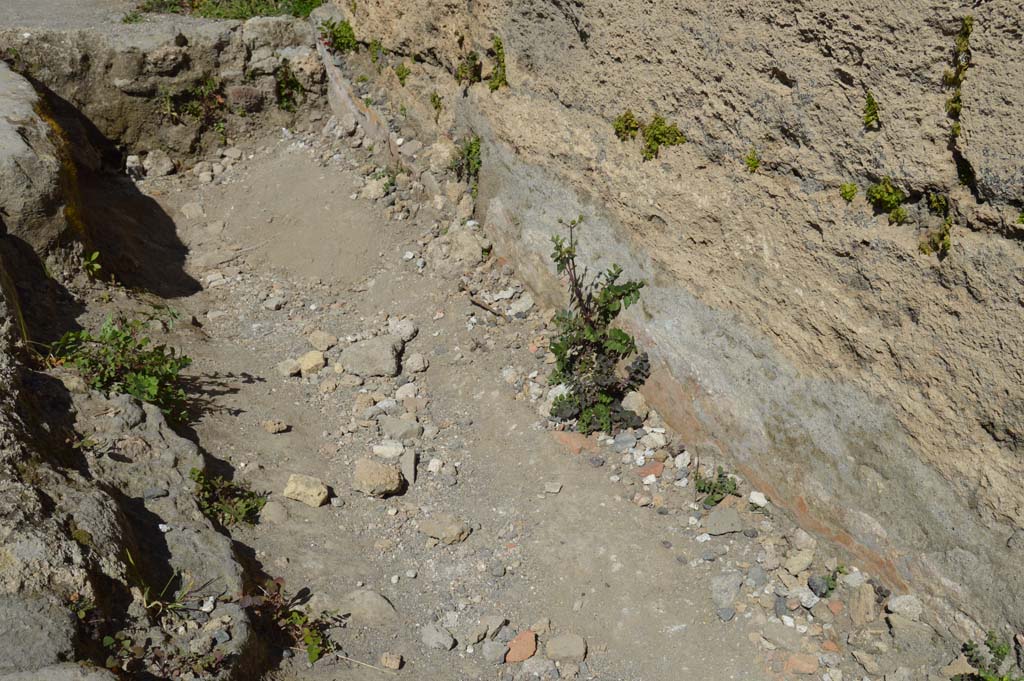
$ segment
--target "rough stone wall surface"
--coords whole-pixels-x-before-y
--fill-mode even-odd
[[[451,71],[470,48],[484,55],[494,33],[504,38],[510,87],[494,93],[477,84],[458,103],[460,121],[485,139],[479,210],[493,239],[547,301],[557,301],[559,289],[546,258],[557,219],[586,215],[583,249],[598,264],[617,262],[653,283],[628,323],[645,339],[659,368],[647,389],[650,396],[704,457],[724,455],[813,528],[878,566],[897,587],[909,582],[945,595],[972,616],[1024,626],[1024,578],[1019,571],[1024,523],[1024,226],[1017,222],[1024,203],[1024,76],[1019,5],[1003,0],[972,7],[963,3],[899,2],[880,9],[866,2],[621,3],[548,0],[473,3],[367,0],[348,12],[360,40],[381,39],[387,48],[425,57],[425,73]],[[678,124],[690,141],[644,163],[638,142],[620,143],[610,121],[628,107],[645,121],[657,113]],[[962,85],[961,135],[951,141],[950,88],[943,84],[963,15],[974,16],[970,68]],[[908,194],[906,224],[891,224],[864,200],[864,188],[887,175]],[[920,242],[943,222],[927,210],[926,193],[945,193],[951,202],[952,250],[945,259],[919,252]],[[880,130],[864,130],[862,113],[868,89],[880,103]],[[417,86],[416,71],[402,96],[428,98],[434,83]],[[757,173],[748,173],[742,159],[753,147],[762,161]],[[855,182],[861,190],[850,204],[838,195],[843,182]],[[968,163],[977,181],[960,184]]]

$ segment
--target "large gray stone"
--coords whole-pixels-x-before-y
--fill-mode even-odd
[[[401,338],[390,336],[380,336],[354,343],[343,350],[339,358],[339,362],[344,368],[346,372],[364,377],[381,376],[396,376],[400,369],[400,360],[403,344]]]

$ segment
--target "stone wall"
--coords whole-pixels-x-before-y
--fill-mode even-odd
[[[386,48],[422,59],[398,97],[423,102],[440,89],[461,126],[483,136],[485,152],[478,213],[501,253],[511,258],[539,295],[555,303],[561,291],[547,258],[557,219],[585,215],[583,250],[596,265],[617,262],[653,284],[627,322],[641,336],[658,367],[647,394],[700,455],[730,462],[813,529],[875,566],[897,588],[913,582],[953,622],[961,609],[988,627],[1005,622],[1024,629],[1024,578],[1018,568],[1024,547],[1024,337],[1024,225],[1017,223],[1024,201],[1024,87],[1018,9],[1005,0],[973,8],[936,2],[897,3],[880,13],[876,4],[768,2],[734,4],[536,1],[452,3],[369,0],[352,9],[339,1],[361,40],[381,39]],[[678,124],[690,141],[645,163],[638,142],[617,141],[610,121],[628,107],[645,121],[657,113]],[[483,55],[485,79],[494,61],[486,52],[495,33],[505,41],[510,88],[491,93],[484,82],[459,97],[449,75],[470,48]],[[945,108],[953,89],[943,84],[963,15],[975,17],[957,137]],[[906,224],[892,224],[864,200],[865,187],[887,175],[908,194]],[[921,253],[920,244],[942,227],[942,218],[928,211],[929,192],[949,196],[952,249],[946,257]],[[862,113],[868,89],[880,103],[880,129],[864,130]],[[762,163],[756,173],[748,172],[743,159],[754,148]],[[860,187],[850,204],[838,192],[845,181]]]

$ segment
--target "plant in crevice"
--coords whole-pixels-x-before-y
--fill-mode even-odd
[[[864,128],[868,130],[872,129],[876,130],[880,128],[879,109],[878,104],[872,92],[867,90],[865,96],[865,104],[863,112],[863,120]]]
[[[921,241],[918,247],[920,252],[925,255],[937,254],[940,259],[947,257],[951,249],[951,236],[952,218],[946,216],[940,228],[929,233]]]
[[[577,261],[577,231],[582,223],[581,216],[567,223],[559,221],[568,231],[568,240],[554,234],[552,257],[558,274],[566,277],[570,306],[559,312],[553,320],[558,334],[549,347],[555,358],[555,367],[549,378],[549,384],[563,384],[567,391],[555,399],[551,409],[552,417],[562,420],[577,419],[577,429],[584,433],[599,431],[610,432],[617,427],[634,427],[640,425],[639,416],[622,406],[622,400],[628,392],[639,389],[650,375],[648,353],[639,352],[635,339],[625,331],[612,325],[621,312],[637,302],[645,282],[637,280],[620,281],[623,270],[616,264],[590,279],[586,266],[581,269]],[[620,372],[619,364],[632,356],[630,363]]]
[[[351,24],[346,20],[337,21],[332,19],[325,19],[319,26],[322,42],[330,49],[339,55],[358,50],[358,44]]]
[[[1013,676],[1009,673],[1001,673],[1002,668],[1011,650],[1010,643],[1003,639],[994,631],[990,630],[987,634],[984,643],[985,650],[973,641],[968,641],[962,645],[962,651],[970,664],[977,670],[971,673],[961,674],[953,677],[953,681],[1024,681],[1024,677]]]
[[[463,57],[456,69],[455,78],[460,83],[464,82],[470,85],[481,82],[482,78],[482,66],[479,59],[479,55],[475,52],[471,51]]]
[[[209,75],[189,89],[174,95],[166,91],[162,93],[162,113],[176,123],[184,123],[187,119],[199,125],[200,130],[216,130],[223,133],[226,124],[224,118],[226,107],[226,100],[222,93],[222,83]]]
[[[488,84],[491,91],[495,91],[502,87],[507,87],[506,57],[503,42],[500,36],[495,35],[493,38],[492,49],[495,61],[495,65],[491,73]]]
[[[858,190],[857,184],[852,183],[843,183],[840,187],[840,195],[847,203],[852,202],[856,195]]]
[[[479,173],[482,167],[481,140],[479,136],[473,136],[464,140],[457,150],[455,156],[451,162],[450,168],[459,180],[465,181],[470,185],[472,196],[476,197],[478,189]]]
[[[154,404],[170,417],[176,419],[184,419],[186,398],[180,372],[191,364],[191,359],[162,344],[154,344],[143,333],[143,322],[120,315],[106,320],[97,335],[93,335],[87,330],[67,333],[50,347],[52,360],[56,364],[70,364],[77,368],[91,388],[110,393],[126,393],[142,401]]]
[[[627,109],[624,113],[617,117],[613,122],[613,128],[617,138],[621,141],[627,141],[636,137],[640,129],[640,125],[638,121],[631,110]]]
[[[275,630],[287,646],[301,646],[305,651],[310,665],[316,662],[326,653],[333,652],[338,647],[329,634],[331,630],[343,625],[343,620],[329,613],[314,617],[306,610],[299,608],[299,598],[286,596],[284,579],[278,578],[269,580],[259,586],[260,594],[243,596],[238,602],[240,607],[250,610],[258,620]]]
[[[879,182],[868,187],[866,194],[867,200],[878,210],[889,214],[889,223],[900,224],[906,220],[906,211],[901,205],[907,198],[906,194],[900,189],[894,186],[890,177],[886,176]]]
[[[731,475],[727,474],[721,466],[717,467],[715,476],[705,478],[698,467],[694,474],[694,488],[697,493],[703,495],[702,502],[705,507],[712,507],[718,505],[728,495],[739,496],[737,482]]]
[[[755,173],[759,168],[761,164],[761,159],[755,147],[751,147],[748,153],[744,158],[744,163],[748,172]]]
[[[380,40],[375,38],[376,39],[371,40],[368,47],[370,58],[372,63],[376,64],[382,60],[385,52],[382,44]]]
[[[443,101],[440,95],[435,91],[430,94],[430,102],[433,109],[435,113],[435,123],[439,120],[439,116],[443,109]]]
[[[287,59],[284,59],[281,64],[274,72],[275,82],[275,93],[278,106],[284,111],[295,112],[304,93],[304,89]]]
[[[949,198],[944,194],[935,192],[937,193],[929,193],[927,196],[928,209],[934,214],[943,217],[947,216],[949,212]]]
[[[972,16],[967,15],[961,18],[961,26],[955,41],[951,57],[951,69],[947,69],[943,76],[943,84],[952,91],[945,105],[945,110],[952,120],[950,132],[951,138],[955,140],[961,134],[961,128],[959,120],[962,109],[962,103],[961,88],[971,61],[970,40],[974,20]]]
[[[393,68],[395,73],[399,81],[401,86],[405,86],[407,78],[411,73],[410,68],[403,61]]]
[[[259,514],[267,500],[267,494],[250,490],[246,485],[237,483],[216,475],[210,475],[197,468],[190,470],[190,478],[195,484],[194,494],[200,509],[207,517],[225,527],[243,523],[253,525],[258,521]]]
[[[97,279],[102,268],[102,266],[99,261],[100,255],[98,251],[94,251],[83,256],[82,265],[83,271],[92,279]]]
[[[673,146],[683,144],[687,141],[685,136],[674,123],[670,124],[661,116],[655,115],[650,123],[641,128],[644,140],[643,153],[643,158],[648,161],[658,157],[661,146]]]

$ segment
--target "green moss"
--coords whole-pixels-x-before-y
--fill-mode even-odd
[[[865,129],[874,129],[876,130],[880,128],[879,109],[878,104],[872,92],[868,90],[865,96],[865,104],[863,114],[863,121]]]
[[[680,145],[688,140],[675,124],[670,124],[661,116],[655,115],[649,124],[642,127],[644,143],[643,150],[643,159],[652,160],[660,155],[660,147]]]
[[[492,50],[494,54],[495,64],[494,68],[489,79],[489,88],[492,92],[497,90],[502,87],[507,87],[506,57],[502,39],[497,35],[493,37]]]
[[[851,202],[857,194],[858,188],[856,184],[852,183],[845,183],[840,186],[840,194],[843,199],[848,202]]]
[[[878,183],[870,186],[866,191],[866,196],[869,202],[877,209],[881,211],[890,212],[896,210],[906,199],[906,194],[901,190],[894,186],[890,177],[885,177]]]
[[[622,141],[626,141],[635,138],[640,130],[640,125],[638,121],[631,110],[627,109],[624,113],[617,117],[613,122],[613,128],[618,139]]]
[[[889,224],[903,224],[907,221],[908,217],[907,211],[902,205],[890,211],[888,215]]]

